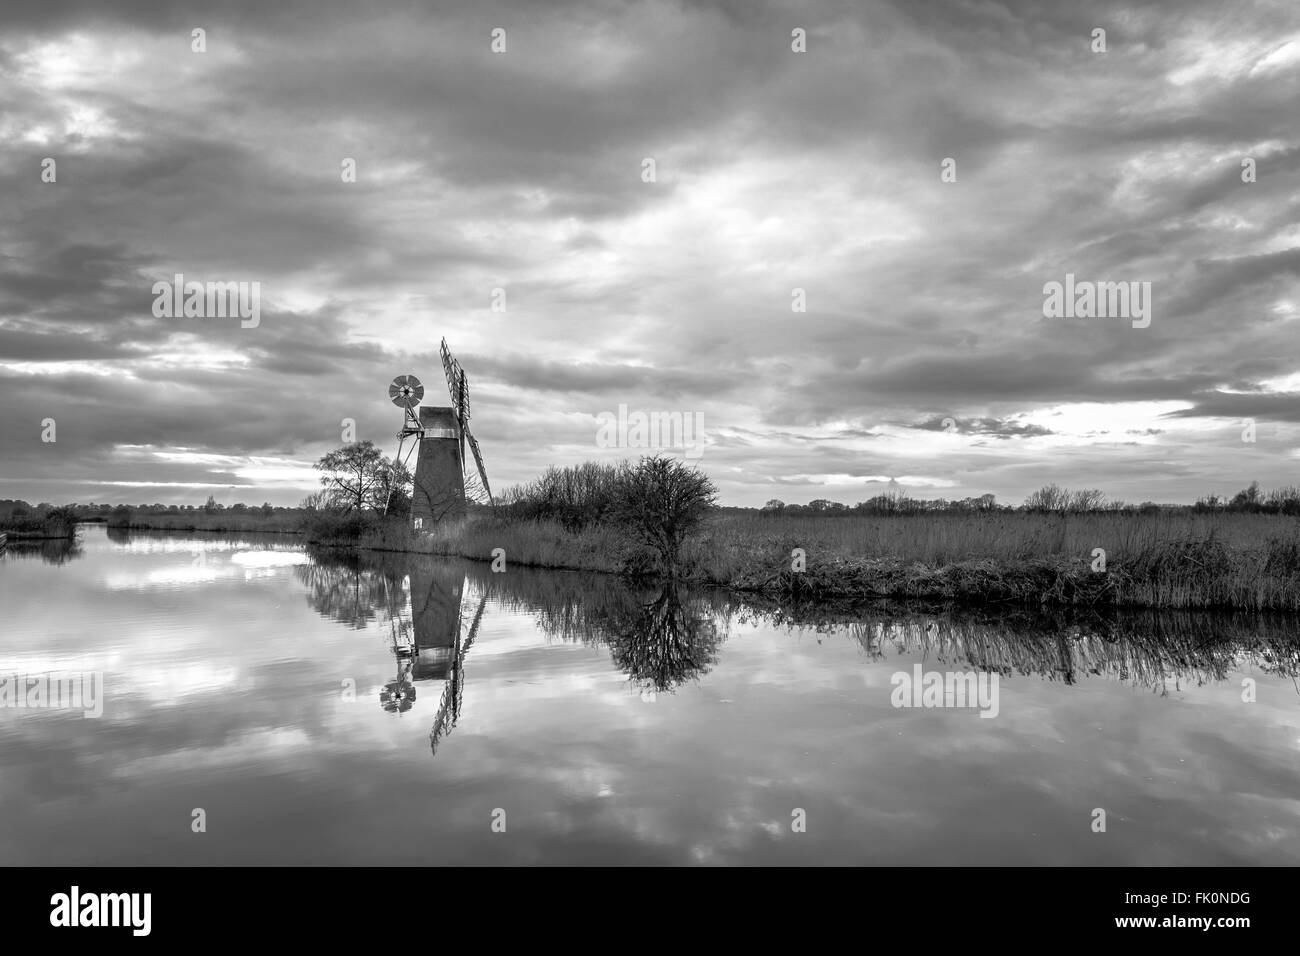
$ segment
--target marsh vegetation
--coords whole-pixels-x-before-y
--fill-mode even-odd
[[[997,504],[991,495],[957,501],[922,501],[887,493],[850,507],[826,500],[791,506],[774,500],[762,509],[720,508],[708,476],[679,460],[652,456],[633,463],[591,463],[549,470],[534,481],[505,490],[494,508],[471,505],[465,518],[419,532],[411,530],[404,475],[375,464],[377,479],[348,494],[330,493],[331,484],[296,508],[206,505],[199,508],[177,506],[22,508],[0,517],[11,537],[66,537],[77,520],[104,520],[113,529],[297,532],[316,544],[349,549],[457,556],[518,566],[609,572],[636,578],[683,580],[737,591],[803,598],[914,598],[977,602],[1129,607],[1300,610],[1300,491],[1291,487],[1265,493],[1254,484],[1231,497],[1205,497],[1192,506],[1108,503],[1099,492],[1046,486],[1016,508]]]
[[[1233,608],[1257,610],[1300,610],[1300,520],[1289,492],[1268,495],[1248,490],[1233,499],[1204,499],[1193,507],[1115,506],[1093,492],[1072,492],[1049,485],[1017,509],[996,506],[990,496],[940,508],[884,498],[855,509],[824,507],[721,509],[712,506],[711,488],[691,486],[692,470],[678,462],[670,472],[663,462],[635,469],[592,464],[549,471],[535,482],[510,490],[494,514],[483,510],[427,533],[412,533],[404,524],[353,514],[329,518],[313,539],[365,548],[489,559],[500,550],[510,564],[669,577],[745,592],[778,594],[799,598],[917,598],[971,602],[1165,608]]]

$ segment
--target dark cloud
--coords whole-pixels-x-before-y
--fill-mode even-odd
[[[119,3],[16,0],[0,16],[0,430],[1,494],[48,498],[43,481],[83,492],[110,480],[249,483],[249,498],[299,499],[252,457],[308,464],[337,441],[342,418],[390,448],[397,423],[384,391],[392,375],[412,371],[439,388],[438,341],[446,335],[471,377],[477,432],[497,484],[524,479],[548,464],[596,456],[593,416],[618,407],[703,413],[711,441],[704,462],[731,501],[760,504],[771,483],[819,489],[846,476],[915,475],[951,497],[993,491],[1011,497],[1072,472],[1111,492],[1189,500],[1239,467],[1205,438],[1218,419],[1254,417],[1268,434],[1248,466],[1281,481],[1300,438],[1293,395],[1275,386],[1297,372],[1294,327],[1300,312],[1300,149],[1293,122],[1300,85],[1294,12],[1285,1],[1240,4],[1230,19],[1207,0],[1175,5],[855,2],[445,3]],[[1043,318],[1042,286],[1071,272],[1083,279],[1152,282],[1153,324]],[[153,317],[151,285],[179,271],[191,280],[261,282],[262,323]],[[59,419],[58,445],[40,444],[40,420]],[[1108,53],[1088,50],[1093,27],[1108,29]],[[1258,160],[1258,182],[1240,182],[1240,158]],[[508,53],[492,54],[488,33],[507,28]],[[207,29],[208,53],[190,52],[192,27]],[[792,27],[808,30],[808,53],[790,51]],[[58,183],[40,181],[43,158],[58,160]],[[957,160],[957,182],[939,182],[944,157]],[[356,159],[357,182],[342,182],[343,159]],[[657,182],[641,181],[644,158],[656,160]],[[805,290],[807,311],[790,310],[794,288]],[[507,311],[492,311],[494,289],[507,291]]]
[[[1054,434],[1051,430],[1042,426],[989,417],[966,419],[947,417],[935,417],[910,426],[916,429],[968,435],[978,435],[1009,439],[1011,438],[1044,436]]]
[[[1277,422],[1300,423],[1300,392],[1268,392],[1242,393],[1216,392],[1198,399],[1190,408],[1173,411],[1166,415],[1171,418],[1201,418],[1210,417],[1240,420],[1248,418]]]

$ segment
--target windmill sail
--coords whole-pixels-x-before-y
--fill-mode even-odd
[[[440,352],[450,396],[458,417],[468,418],[468,409],[464,384],[464,372],[458,362],[451,354],[445,338],[443,338],[440,347]]]
[[[440,344],[440,353],[451,403],[445,407],[422,406],[419,411],[419,457],[416,470],[412,503],[412,519],[416,529],[426,529],[443,520],[464,516],[467,499],[494,506],[481,451],[470,430],[471,409],[467,377],[443,337]],[[466,449],[467,444],[474,457],[476,468],[469,470]]]
[[[467,379],[464,372],[460,369],[459,376],[459,392],[454,404],[458,411],[460,438],[460,451],[462,464],[464,468],[466,436],[468,432],[469,406]]]
[[[489,504],[495,505],[489,485],[485,467],[479,446],[472,434],[466,429],[462,432],[468,439],[482,484],[484,491],[488,494]]]
[[[454,412],[459,424],[461,434],[460,441],[460,455],[463,468],[465,457],[465,434],[470,416],[467,379],[463,370],[459,363],[451,354],[445,338],[440,343],[440,353]]]

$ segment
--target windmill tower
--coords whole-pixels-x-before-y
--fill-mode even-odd
[[[399,435],[398,461],[402,460],[400,449],[407,438],[414,438],[418,448],[411,508],[412,523],[415,529],[428,531],[439,522],[459,518],[465,514],[467,499],[494,505],[479,445],[469,430],[470,406],[466,375],[443,338],[440,350],[451,401],[450,406],[421,406],[414,412],[425,390],[413,376],[399,376],[390,387],[390,398],[405,410],[405,423]],[[476,472],[466,473],[465,451],[467,442],[475,460]],[[412,381],[416,389],[407,391]]]

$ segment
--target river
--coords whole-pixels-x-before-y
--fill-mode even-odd
[[[1300,627],[1294,619],[1170,614],[1095,615],[892,605],[796,608],[681,588],[633,587],[607,577],[400,555],[311,554],[294,537],[131,533],[83,525],[77,545],[12,546],[0,561],[0,677],[28,692],[46,674],[101,681],[100,715],[11,695],[0,707],[0,864],[217,864],[1300,864]]]

